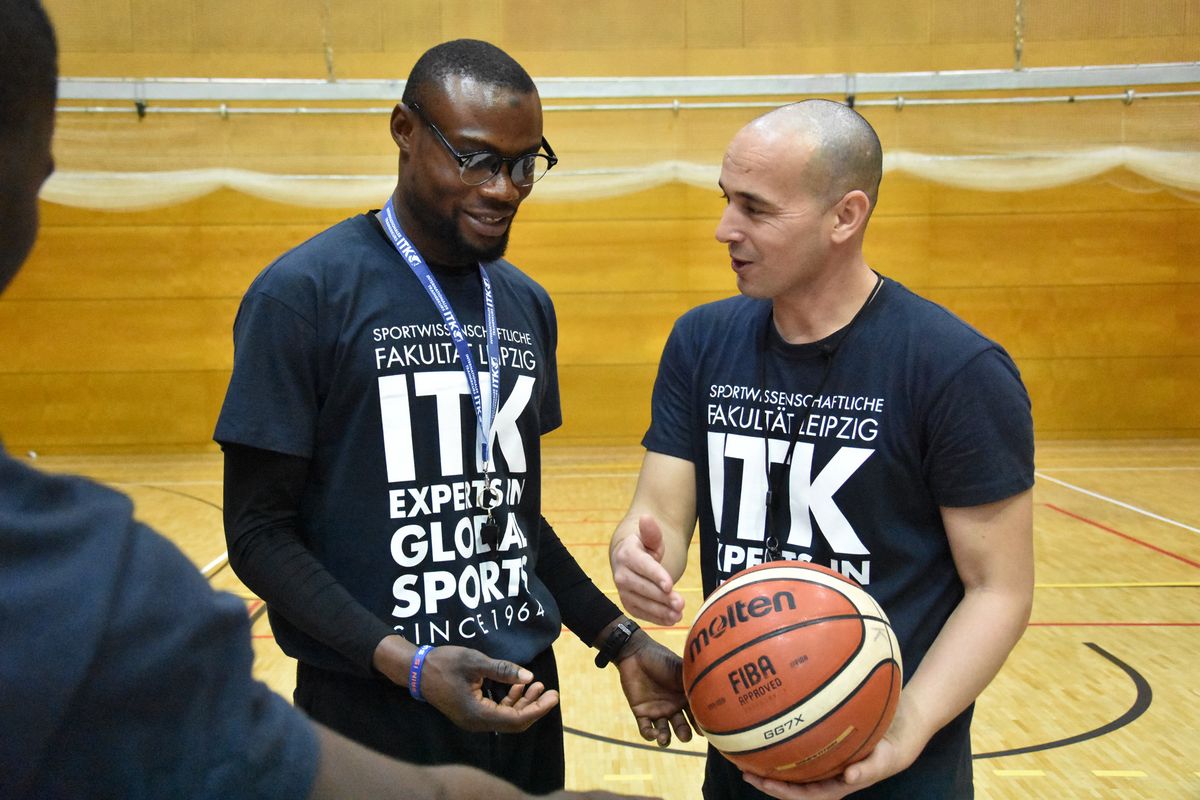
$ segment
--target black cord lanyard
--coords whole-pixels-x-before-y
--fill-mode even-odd
[[[883,277],[876,272],[876,281],[868,297],[833,341],[821,346],[821,352],[825,362],[820,381],[804,414],[792,430],[786,456],[778,473],[786,476],[790,471],[794,451],[800,436],[800,431],[805,428],[826,385],[831,374],[835,354],[840,346],[849,336],[853,327],[864,311],[876,297],[883,283]],[[776,561],[782,558],[780,543],[775,534],[775,519],[783,492],[777,491],[776,480],[772,479],[768,430],[765,425],[763,434],[766,487],[766,506],[764,540],[766,561]],[[770,327],[773,323],[773,313],[768,313],[760,338],[758,370],[758,386],[766,393],[766,367]]]

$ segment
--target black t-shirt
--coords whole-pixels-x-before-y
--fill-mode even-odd
[[[504,260],[485,264],[494,291],[502,366],[499,409],[496,416],[494,484],[504,496],[495,518],[499,528],[498,547],[485,548],[479,531],[487,516],[475,506],[482,475],[474,409],[457,353],[439,313],[416,277],[365,214],[342,222],[279,258],[258,276],[244,298],[234,327],[234,370],[214,439],[310,459],[309,479],[300,503],[300,536],[313,555],[357,601],[415,644],[459,644],[522,663],[548,647],[560,630],[560,614],[553,598],[536,574],[541,521],[540,436],[561,424],[555,355],[557,331],[553,307],[544,289]],[[488,405],[482,290],[478,270],[436,275],[469,340]],[[272,626],[284,652],[316,666],[353,671],[361,669],[272,610]]]
[[[680,317],[666,345],[654,391],[652,423],[643,443],[649,449],[694,462],[705,595],[734,573],[765,560],[765,521],[768,457],[781,495],[775,534],[784,558],[809,561],[833,568],[863,584],[887,612],[902,648],[905,678],[911,675],[963,594],[940,515],[940,507],[967,507],[1002,500],[1033,485],[1033,441],[1029,399],[1008,353],[946,310],[887,279],[853,326],[812,345],[788,345],[769,322],[770,302],[737,297],[701,306]],[[953,753],[936,771],[964,775],[969,783],[969,709],[938,736],[911,772],[948,749]],[[798,425],[790,470],[782,466]]]

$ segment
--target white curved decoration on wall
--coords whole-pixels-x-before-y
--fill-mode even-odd
[[[529,196],[533,202],[582,201],[617,197],[675,182],[716,190],[721,153],[696,150],[694,139],[681,133],[696,121],[715,131],[714,113],[731,132],[755,114],[801,97],[824,96],[856,103],[876,124],[885,140],[884,172],[901,172],[938,184],[983,191],[1019,192],[1063,186],[1112,174],[1114,183],[1139,190],[1168,190],[1200,203],[1200,62],[919,73],[537,79],[542,99],[583,101],[546,106],[559,130],[574,131],[575,141],[555,139],[562,161]],[[183,203],[224,188],[291,205],[346,208],[377,205],[393,189],[395,156],[391,142],[373,133],[403,89],[403,81],[320,81],[316,80],[61,78],[55,153],[62,168],[43,188],[42,199],[67,206],[118,211],[142,210]],[[591,121],[614,111],[633,112],[623,134],[600,136]],[[388,103],[381,107],[344,106],[362,100]],[[637,140],[627,140],[630,124],[638,126]],[[308,117],[299,128],[295,116]]]
[[[240,169],[214,168],[153,172],[57,171],[43,187],[41,198],[46,201],[67,206],[113,211],[147,210],[186,202],[225,188],[270,201],[313,207],[345,208],[375,206],[395,188],[394,175],[279,175]],[[974,190],[1014,192],[1051,188],[1095,178],[1113,170],[1124,169],[1166,187],[1200,195],[1200,153],[1167,151],[1136,147],[1115,147],[1064,153],[1016,153],[1008,155],[938,155],[909,152],[886,153],[883,170],[903,172],[936,183]],[[663,161],[641,166],[553,171],[538,184],[529,201],[554,202],[611,198],[675,182],[716,190],[720,165],[678,161]]]

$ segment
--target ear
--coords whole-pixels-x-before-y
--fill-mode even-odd
[[[390,127],[392,138],[404,154],[408,151],[410,139],[415,125],[415,114],[403,103],[397,103],[392,112],[390,122]]]
[[[870,201],[866,194],[860,190],[851,190],[834,207],[835,217],[832,233],[832,238],[835,243],[841,244],[861,234],[866,225],[870,212]]]

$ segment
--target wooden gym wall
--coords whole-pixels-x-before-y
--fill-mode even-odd
[[[505,46],[535,76],[766,74],[1005,68],[1013,66],[1013,0],[863,0],[850,4],[828,0],[599,0],[588,4],[507,0],[287,0],[47,0],[60,37],[62,74],[69,76],[327,77],[331,62],[338,78],[402,78],[421,51],[438,41],[467,35]],[[1005,345],[1016,359],[1033,396],[1037,431],[1042,438],[1200,436],[1195,397],[1200,396],[1200,205],[1165,191],[1128,192],[1104,180],[1017,194],[951,189],[894,173],[887,175],[868,237],[868,259],[877,269],[947,306]],[[240,295],[254,275],[277,254],[358,209],[318,209],[270,203],[224,190],[191,203],[137,213],[105,213],[43,204],[43,230],[30,262],[0,302],[0,432],[13,452],[146,452],[206,449],[231,366],[230,328]],[[644,431],[656,361],[670,325],[686,308],[734,291],[725,251],[711,236],[722,205],[717,192],[674,184],[618,198],[564,203],[537,202],[537,190],[519,215],[508,255],[551,290],[561,323],[559,358],[566,424],[548,443],[632,444]],[[1200,0],[1025,0],[1024,67],[1196,60],[1200,51]],[[577,150],[633,148],[647,137],[672,136],[681,152],[717,161],[726,141],[756,110],[547,113],[546,133],[567,165]],[[360,150],[365,173],[395,170],[385,117],[370,117],[331,142],[319,134],[328,121],[300,118],[255,128],[249,140],[223,140],[233,157],[334,146]],[[888,147],[913,141],[911,124],[890,108],[863,109]],[[1039,110],[1015,105],[997,119],[1018,128]],[[181,123],[147,117],[141,130]],[[1155,131],[1141,131],[1131,139],[1154,142]],[[196,135],[196,148],[213,147],[211,137]]]

